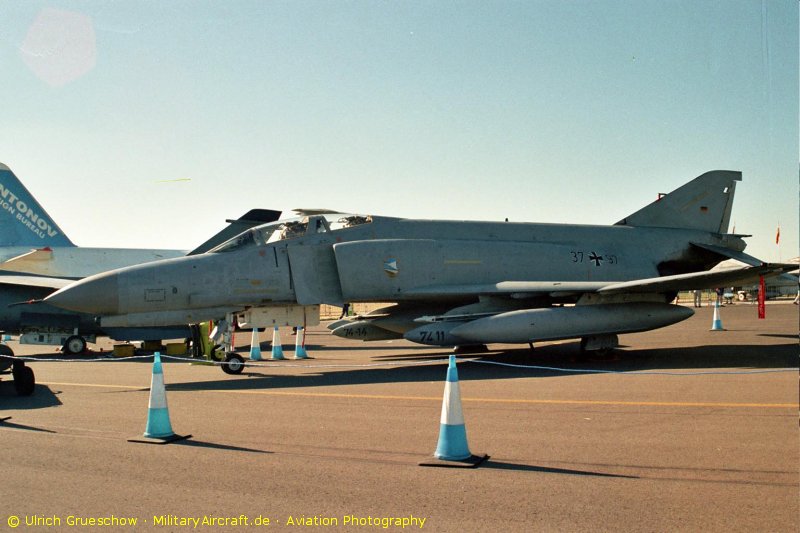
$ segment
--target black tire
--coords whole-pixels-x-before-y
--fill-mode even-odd
[[[245,365],[244,360],[241,356],[236,353],[228,353],[225,359],[225,364],[221,365],[222,369],[225,373],[233,375],[240,374],[243,372]]]
[[[15,390],[19,396],[29,396],[34,392],[35,384],[35,376],[33,371],[30,367],[22,365],[15,365],[13,373]]]
[[[70,355],[77,355],[83,353],[86,349],[87,344],[84,338],[78,335],[74,335],[67,338],[62,348],[63,352]]]
[[[0,344],[0,356],[7,356],[0,358],[0,373],[5,372],[16,362],[7,358],[8,357],[13,357],[14,355],[13,350],[5,344]]]

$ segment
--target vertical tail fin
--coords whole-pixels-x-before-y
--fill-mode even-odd
[[[75,246],[59,227],[7,166],[0,162],[0,246],[29,246],[34,247],[59,246]]]
[[[741,171],[716,170],[707,172],[616,223],[618,225],[688,229],[698,230],[716,233],[727,233],[732,209],[736,182],[741,180]]]

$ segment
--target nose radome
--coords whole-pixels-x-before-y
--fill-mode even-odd
[[[110,315],[119,313],[119,299],[118,278],[116,274],[103,274],[91,277],[78,281],[59,290],[45,298],[45,302],[57,307],[69,310],[99,315]]]

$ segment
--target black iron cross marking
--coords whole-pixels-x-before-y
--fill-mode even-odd
[[[600,266],[600,264],[603,260],[603,256],[597,256],[595,252],[591,252],[589,259],[591,261],[595,261],[595,266]]]

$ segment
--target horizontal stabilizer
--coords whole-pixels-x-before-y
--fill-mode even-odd
[[[757,258],[743,252],[738,251],[723,247],[699,243],[691,242],[690,244],[699,248],[710,251],[728,259],[732,259],[751,266],[759,266],[765,263]]]
[[[741,180],[741,171],[716,170],[707,172],[620,221],[616,225],[669,228],[699,230],[714,233],[726,233],[730,219],[736,182]]]

